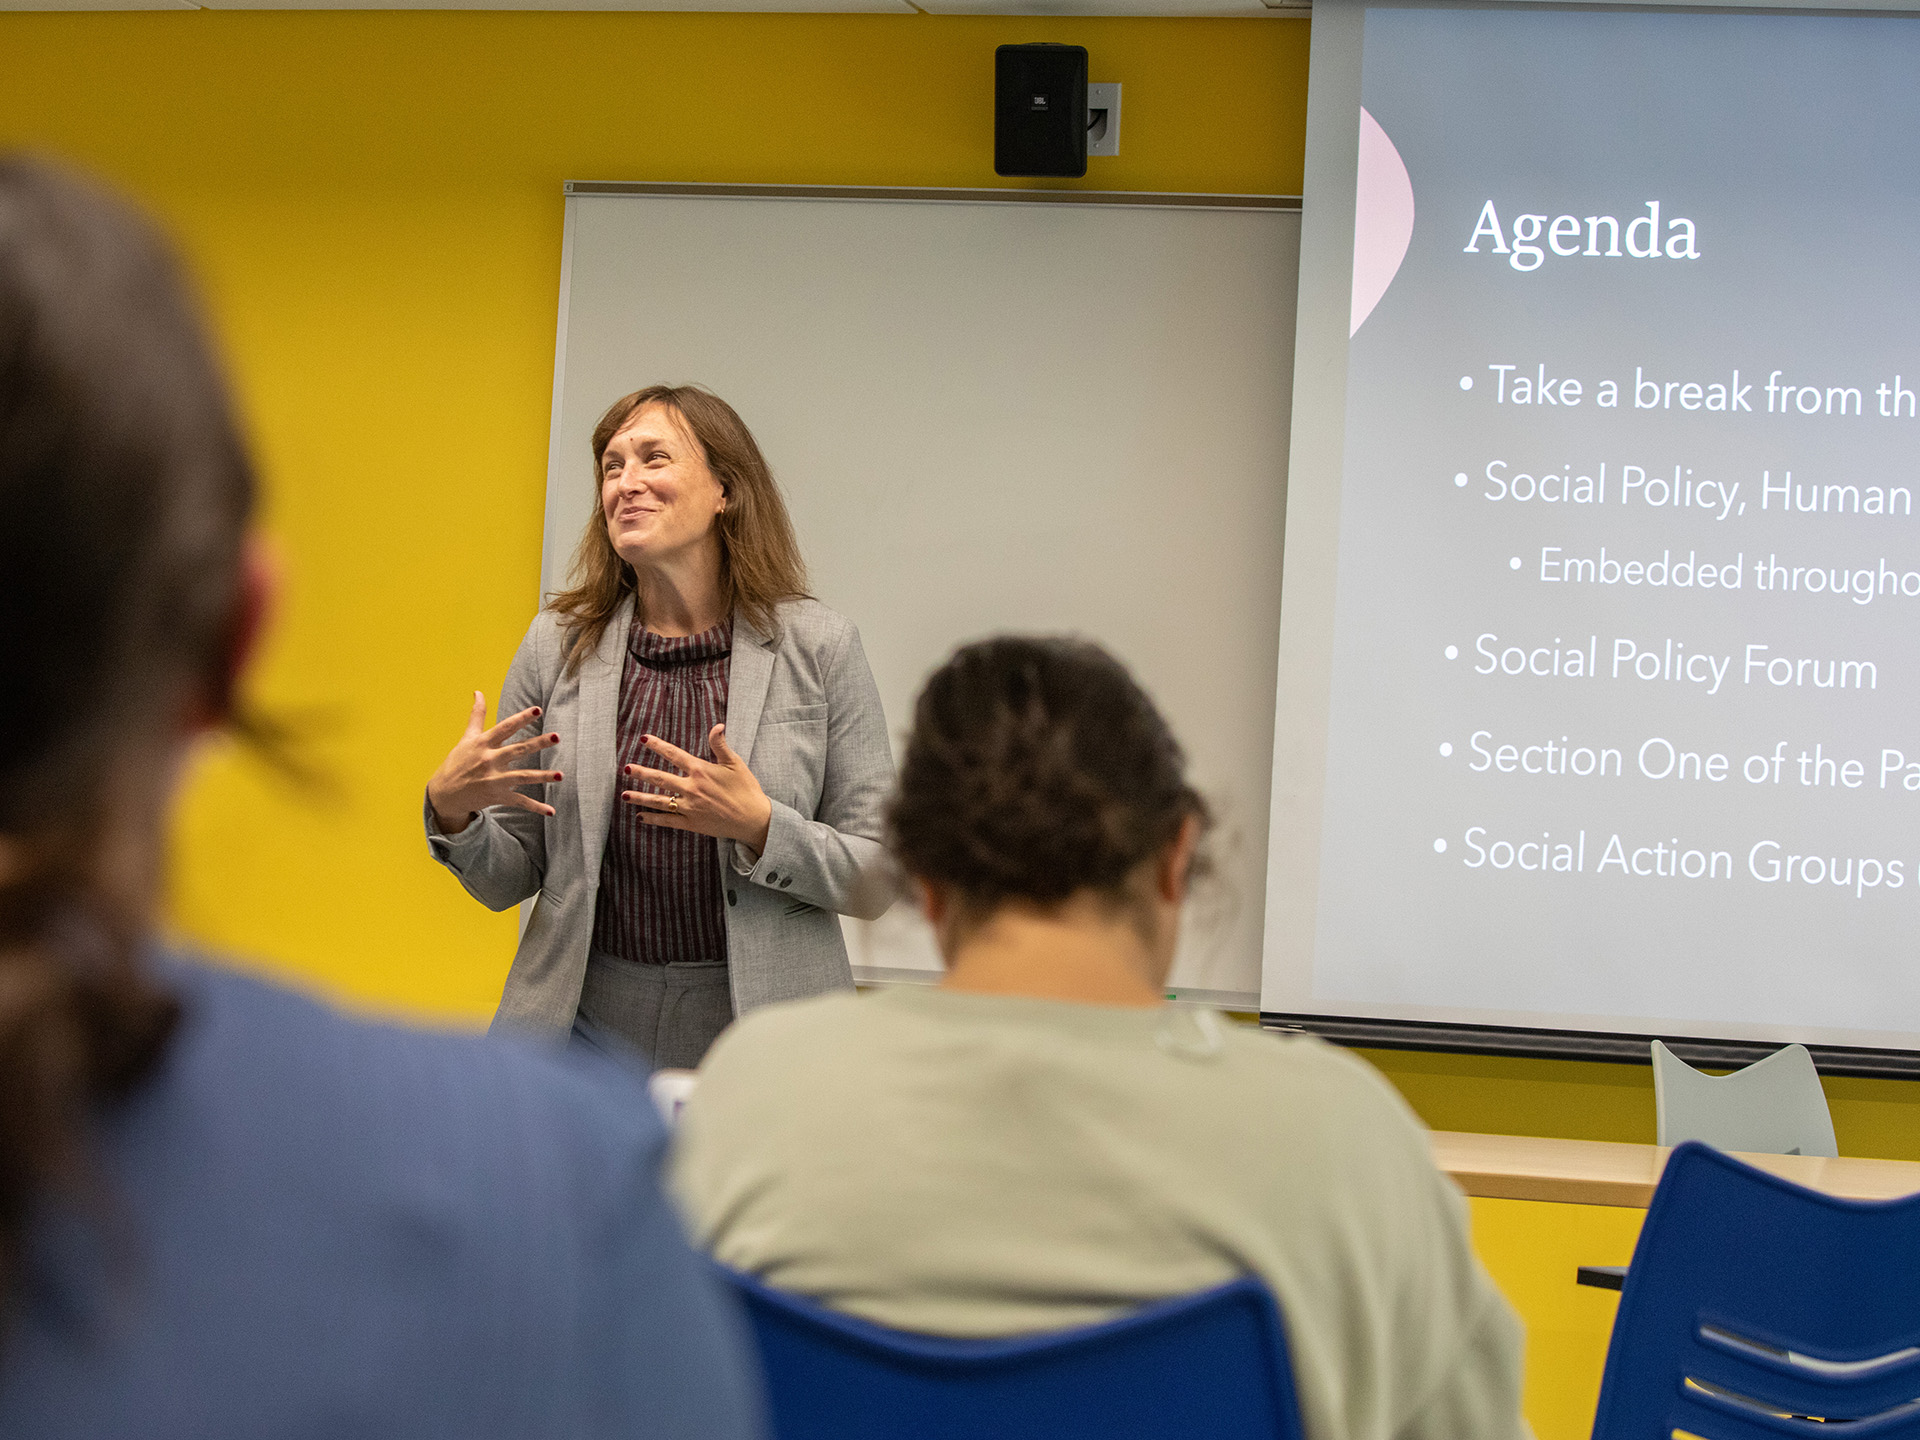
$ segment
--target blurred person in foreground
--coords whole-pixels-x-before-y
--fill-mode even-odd
[[[1272,1289],[1284,1318],[1309,1440],[1506,1440],[1520,1436],[1521,1327],[1472,1252],[1462,1196],[1432,1165],[1424,1132],[1394,1091],[1367,1064],[1312,1037],[1275,1037],[1162,1003],[1206,812],[1171,731],[1126,670],[1096,646],[1068,640],[1000,638],[964,647],[930,678],[920,696],[889,826],[892,851],[917,888],[948,968],[941,986],[804,1001],[751,1014],[719,1041],[681,1118],[671,1177],[698,1234],[721,1262],[884,1326],[948,1336],[994,1336],[1080,1326],[1252,1272]]]
[[[0,1434],[21,1436],[262,1437],[759,1437],[760,1409],[737,1322],[657,1189],[664,1137],[640,1082],[604,1060],[569,1059],[497,1041],[352,1023],[291,994],[162,950],[152,937],[169,808],[197,740],[236,722],[236,697],[273,597],[272,571],[251,528],[255,484],[215,368],[174,265],[148,226],[119,203],[40,164],[0,156],[0,695],[20,724],[0,756]]]

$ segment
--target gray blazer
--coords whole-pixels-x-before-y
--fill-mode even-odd
[[[815,600],[782,604],[775,637],[765,636],[736,614],[726,717],[728,742],[745,760],[773,803],[766,851],[759,856],[733,841],[719,840],[731,987],[735,1012],[853,985],[837,914],[877,919],[896,894],[881,844],[883,803],[893,781],[892,755],[879,695],[854,625]],[[544,610],[534,619],[505,679],[498,714],[543,706],[542,728],[561,737],[539,762],[567,776],[542,796],[557,812],[549,818],[512,807],[490,807],[456,836],[442,835],[426,807],[428,847],[474,897],[496,911],[538,895],[508,976],[493,1027],[564,1039],[573,1025],[588,958],[604,847],[618,796],[617,713],[632,601],[627,601],[575,675],[564,675],[564,633],[556,617]]]

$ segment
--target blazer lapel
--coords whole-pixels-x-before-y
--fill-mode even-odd
[[[743,615],[736,613],[734,625],[734,642],[730,665],[726,724],[728,744],[751,766],[754,745],[774,666],[774,657],[769,639],[760,634]]]
[[[617,730],[621,680],[634,603],[629,596],[610,621],[594,654],[581,663],[576,744],[578,771],[576,781],[583,845],[589,881],[596,883],[615,798],[623,785],[617,772]]]

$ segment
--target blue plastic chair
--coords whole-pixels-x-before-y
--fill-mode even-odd
[[[1167,1440],[1301,1440],[1301,1429],[1282,1323],[1271,1294],[1254,1278],[1242,1278],[1213,1290],[1154,1304],[1109,1322],[1076,1329],[993,1339],[957,1339],[896,1331],[836,1312],[723,1268],[746,1308],[760,1348],[775,1440]]]
[[[1671,1440],[1677,1431],[1706,1440],[1777,1440],[1783,1436],[1884,1440],[1920,1437],[1920,1195],[1881,1203],[1834,1198],[1781,1180],[1696,1141],[1675,1148],[1652,1201],[1626,1278],[1611,1337],[1593,1440]]]

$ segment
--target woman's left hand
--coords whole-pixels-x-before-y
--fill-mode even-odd
[[[707,762],[653,735],[642,736],[645,747],[664,759],[675,771],[629,764],[623,771],[630,783],[644,783],[649,789],[622,791],[622,800],[642,810],[644,823],[739,841],[760,853],[765,850],[773,804],[743,760],[727,745],[724,724],[717,724],[710,733],[709,744],[715,759]]]

